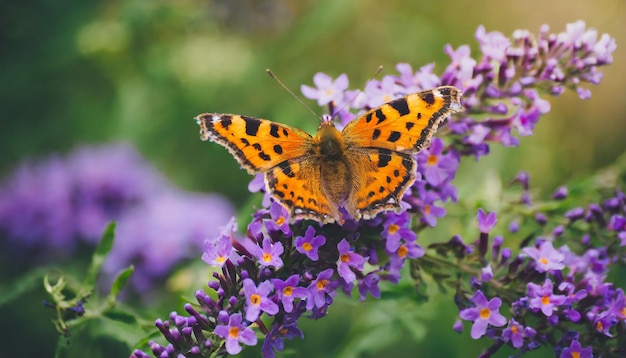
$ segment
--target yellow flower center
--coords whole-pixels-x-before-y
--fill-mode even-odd
[[[316,285],[318,290],[320,291],[324,289],[325,287],[329,282],[328,280],[319,280]]]
[[[307,252],[311,251],[313,247],[310,242],[305,242],[302,246],[303,249]]]
[[[388,228],[389,235],[390,234],[394,235],[393,234],[397,233],[400,227],[398,225],[394,224],[391,225]]]
[[[279,226],[283,224],[285,222],[285,218],[282,216],[281,216],[276,220],[276,224],[280,225]]]
[[[550,296],[543,296],[541,299],[542,304],[546,305],[550,304],[551,300],[550,302]]]
[[[292,295],[293,293],[293,287],[291,286],[287,286],[283,288],[283,294],[288,297]]]
[[[272,258],[272,257],[271,253],[264,253],[262,257],[263,261],[267,263],[271,262]]]
[[[424,210],[427,215],[429,215],[431,211],[431,208],[430,204],[428,204],[426,205]]]
[[[340,256],[340,260],[345,263],[349,262],[350,260],[350,258],[348,254],[343,254]]]
[[[603,325],[601,321],[598,321],[596,325],[596,327],[598,331],[602,331],[603,329]]]
[[[514,333],[514,335],[518,333],[519,330],[517,326],[515,325],[511,327],[511,331],[513,335]]]
[[[431,166],[434,165],[436,165],[438,162],[438,157],[435,155],[430,155],[427,160],[427,164]]]
[[[403,258],[408,254],[408,250],[406,246],[407,245],[401,245],[398,250],[397,253],[398,257]]]
[[[487,308],[482,308],[479,314],[482,319],[488,319],[490,316],[491,311]]]
[[[238,338],[239,332],[239,328],[237,327],[231,327],[229,330],[229,335],[230,337],[235,339]]]
[[[580,358],[580,353],[578,352],[571,352],[571,354],[572,358]]]
[[[544,265],[546,265],[550,262],[545,258],[543,257],[539,259],[539,262]]]
[[[250,303],[255,306],[260,304],[261,300],[261,299],[260,295],[256,294],[252,294],[250,297]]]
[[[221,263],[225,262],[227,258],[224,256],[220,256],[216,258],[216,262]]]

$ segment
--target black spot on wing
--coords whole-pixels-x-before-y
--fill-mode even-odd
[[[380,130],[376,129],[374,129],[372,137],[372,140],[374,140],[378,139],[381,133]]]
[[[429,106],[433,104],[434,104],[435,100],[434,94],[431,92],[426,93],[422,94],[422,98]]]
[[[395,142],[401,138],[401,133],[396,131],[392,131],[389,136],[387,140],[390,142]]]
[[[414,127],[414,123],[412,122],[406,122],[405,127],[408,131],[412,130],[410,129]]]
[[[376,124],[379,124],[385,120],[386,120],[386,117],[380,108],[375,111],[375,114],[378,120]]]
[[[291,165],[286,161],[284,161],[280,163],[279,162],[278,166],[285,175],[291,178],[295,177],[295,175],[292,170],[291,167]]]
[[[273,149],[276,154],[280,154],[279,155],[283,153],[283,149],[282,146],[281,146],[277,144],[278,145],[274,145]]]
[[[251,136],[255,136],[258,132],[259,127],[261,123],[260,120],[253,118],[245,116],[241,116],[241,117],[245,122],[245,126],[246,134]]]
[[[418,120],[422,118],[422,113],[420,112],[417,113],[417,118]]]
[[[271,156],[267,155],[265,152],[261,151],[260,150],[259,154],[258,154],[261,159],[265,161],[269,161],[271,160]]]
[[[227,130],[228,130],[228,128],[232,123],[232,117],[227,115],[226,115],[221,117],[221,121],[222,127]]]
[[[270,126],[270,134],[271,136],[276,138],[280,138],[279,131],[279,126],[273,123],[271,123]]]
[[[261,151],[262,149],[261,145],[259,143],[256,143],[252,144],[252,147],[258,151]]]
[[[366,123],[370,123],[372,119],[373,113],[368,113],[365,118],[366,122]]]
[[[386,167],[388,165],[391,160],[391,151],[386,149],[379,149],[378,152],[378,161],[377,166],[380,168]]]
[[[397,111],[402,116],[407,114],[410,113],[410,112],[407,100],[404,98],[393,101],[388,104]]]
[[[245,146],[249,146],[250,144],[250,142],[245,138],[241,138],[240,140]]]

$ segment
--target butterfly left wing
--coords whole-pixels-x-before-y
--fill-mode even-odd
[[[399,99],[394,100],[368,112],[346,125],[342,132],[347,146],[352,146],[370,148],[384,148],[394,151],[416,153],[430,145],[431,138],[442,121],[451,114],[464,110],[460,103],[461,91],[453,86],[443,86],[431,90],[415,93]]]
[[[310,148],[313,138],[307,133],[299,129],[267,120],[240,115],[208,113],[204,113],[195,118],[201,129],[200,131],[201,139],[215,142],[227,148],[240,164],[244,168],[251,174],[266,172],[285,160],[304,156]]]
[[[417,164],[412,155],[408,153],[398,152],[383,148],[353,148],[346,151],[346,157],[353,169],[353,182],[355,186],[345,204],[346,208],[355,219],[371,219],[378,213],[383,211],[400,209],[400,202],[405,192],[415,181]]]

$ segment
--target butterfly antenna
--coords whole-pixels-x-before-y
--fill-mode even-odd
[[[287,92],[292,96],[307,109],[315,116],[313,117],[319,118],[318,114],[317,114],[298,96],[287,87],[277,76],[272,70],[268,69],[265,69],[269,76],[270,76]]]
[[[337,115],[343,110],[354,102],[356,99],[362,92],[360,89],[357,89],[355,95],[349,100],[340,108],[335,112],[331,106],[331,110],[332,116],[333,118]],[[384,66],[380,65],[379,66],[372,76],[367,80],[365,82],[363,88],[375,77],[382,71],[383,67]]]

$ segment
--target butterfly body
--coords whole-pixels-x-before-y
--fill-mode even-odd
[[[385,104],[364,114],[351,122],[340,132],[329,117],[323,117],[315,137],[296,128],[266,120],[239,115],[206,113],[195,117],[201,128],[201,139],[215,142],[227,148],[244,168],[251,174],[265,173],[266,188],[273,198],[290,212],[292,219],[313,219],[322,223],[341,222],[345,219],[340,207],[353,219],[370,218],[382,211],[399,209],[402,196],[415,180],[417,165],[414,155],[428,145],[433,134],[441,122],[450,114],[462,110],[460,103],[461,92],[457,88],[447,86],[409,95]]]

